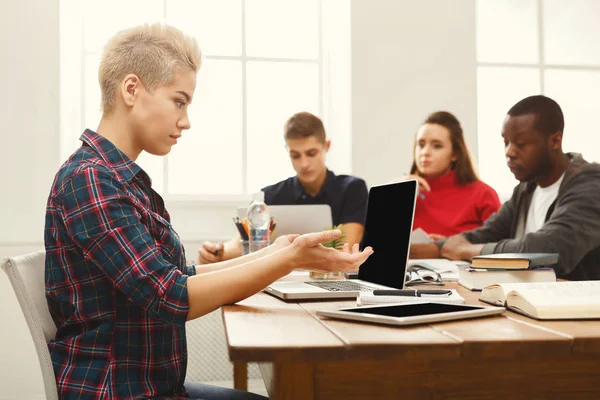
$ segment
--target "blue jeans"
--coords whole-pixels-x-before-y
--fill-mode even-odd
[[[196,400],[264,400],[268,398],[254,393],[204,384],[192,382],[186,382],[184,385],[189,394],[191,399]]]

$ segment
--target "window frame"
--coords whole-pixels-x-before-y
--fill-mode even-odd
[[[497,62],[481,61],[476,56],[476,74],[479,74],[480,68],[494,67],[495,68],[513,68],[534,70],[539,73],[539,82],[540,94],[546,94],[546,70],[577,71],[589,71],[600,72],[600,65],[593,66],[587,65],[552,64],[545,61],[544,15],[544,0],[536,0],[537,41],[539,58],[536,63]],[[502,201],[508,200],[511,196],[515,186],[509,187],[501,187],[495,188],[497,191]],[[482,132],[478,132],[478,143],[484,143],[485,138]],[[493,182],[486,175],[481,179],[493,186]],[[477,119],[481,118],[481,116],[478,105]],[[477,0],[476,7],[482,2],[487,0]],[[515,185],[519,182],[515,180]]]
[[[318,46],[316,58],[264,57],[248,56],[246,47],[247,41],[246,21],[248,0],[239,0],[241,4],[241,56],[207,54],[203,54],[204,60],[231,60],[241,62],[242,68],[241,128],[242,152],[242,194],[191,194],[169,193],[169,154],[163,158],[162,169],[163,178],[161,196],[170,204],[186,207],[196,205],[201,207],[214,206],[232,206],[248,202],[253,194],[248,191],[248,130],[247,123],[248,115],[247,66],[249,62],[302,63],[317,65],[318,73],[317,91],[318,95],[317,101],[319,113],[326,126],[329,118],[339,117],[339,110],[334,110],[331,97],[335,97],[334,89],[326,80],[331,74],[328,57],[323,46],[327,41],[324,35],[324,7],[334,7],[342,5],[349,8],[344,0],[317,0],[317,28]],[[82,4],[75,0],[60,0],[61,67],[60,102],[61,106],[60,127],[60,156],[61,164],[74,150],[73,142],[83,129],[79,129],[77,125],[85,127],[86,94],[85,79],[85,61],[88,56],[99,53],[85,50]],[[342,172],[349,173],[351,162],[351,130],[345,135],[337,134],[328,128],[328,138],[335,137],[337,142],[341,142],[342,153]],[[73,44],[64,46],[64,35],[79,35]],[[166,9],[168,0],[161,0],[163,6],[162,21],[166,21]],[[343,115],[342,125],[350,121],[350,108]],[[69,87],[65,86],[62,81],[69,81]],[[71,62],[79,59],[78,63]]]

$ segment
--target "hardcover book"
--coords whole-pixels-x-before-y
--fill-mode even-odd
[[[501,253],[499,254],[493,254],[476,256],[472,257],[472,260],[471,264],[473,268],[498,269],[529,269],[543,267],[547,267],[555,265],[559,262],[559,255],[556,253]]]

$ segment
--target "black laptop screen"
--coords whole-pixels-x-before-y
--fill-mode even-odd
[[[415,180],[406,181],[372,187],[369,191],[367,215],[364,234],[360,249],[370,246],[374,249],[374,253],[361,266],[359,270],[359,279],[396,288],[403,288],[404,284],[411,232],[412,228],[417,184]]]

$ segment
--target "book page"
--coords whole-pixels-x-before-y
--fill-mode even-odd
[[[528,283],[505,283],[501,284],[492,284],[485,287],[482,290],[480,298],[481,301],[494,303],[496,305],[504,305],[508,293],[521,287],[524,285],[531,285]]]
[[[565,311],[575,312],[577,309],[577,316],[588,314],[596,314],[600,313],[600,281],[573,281],[571,282],[559,282],[531,283],[519,285],[514,291],[507,294],[509,302],[513,299],[517,300],[521,298],[537,309],[538,313],[542,313],[550,315],[564,315]]]

